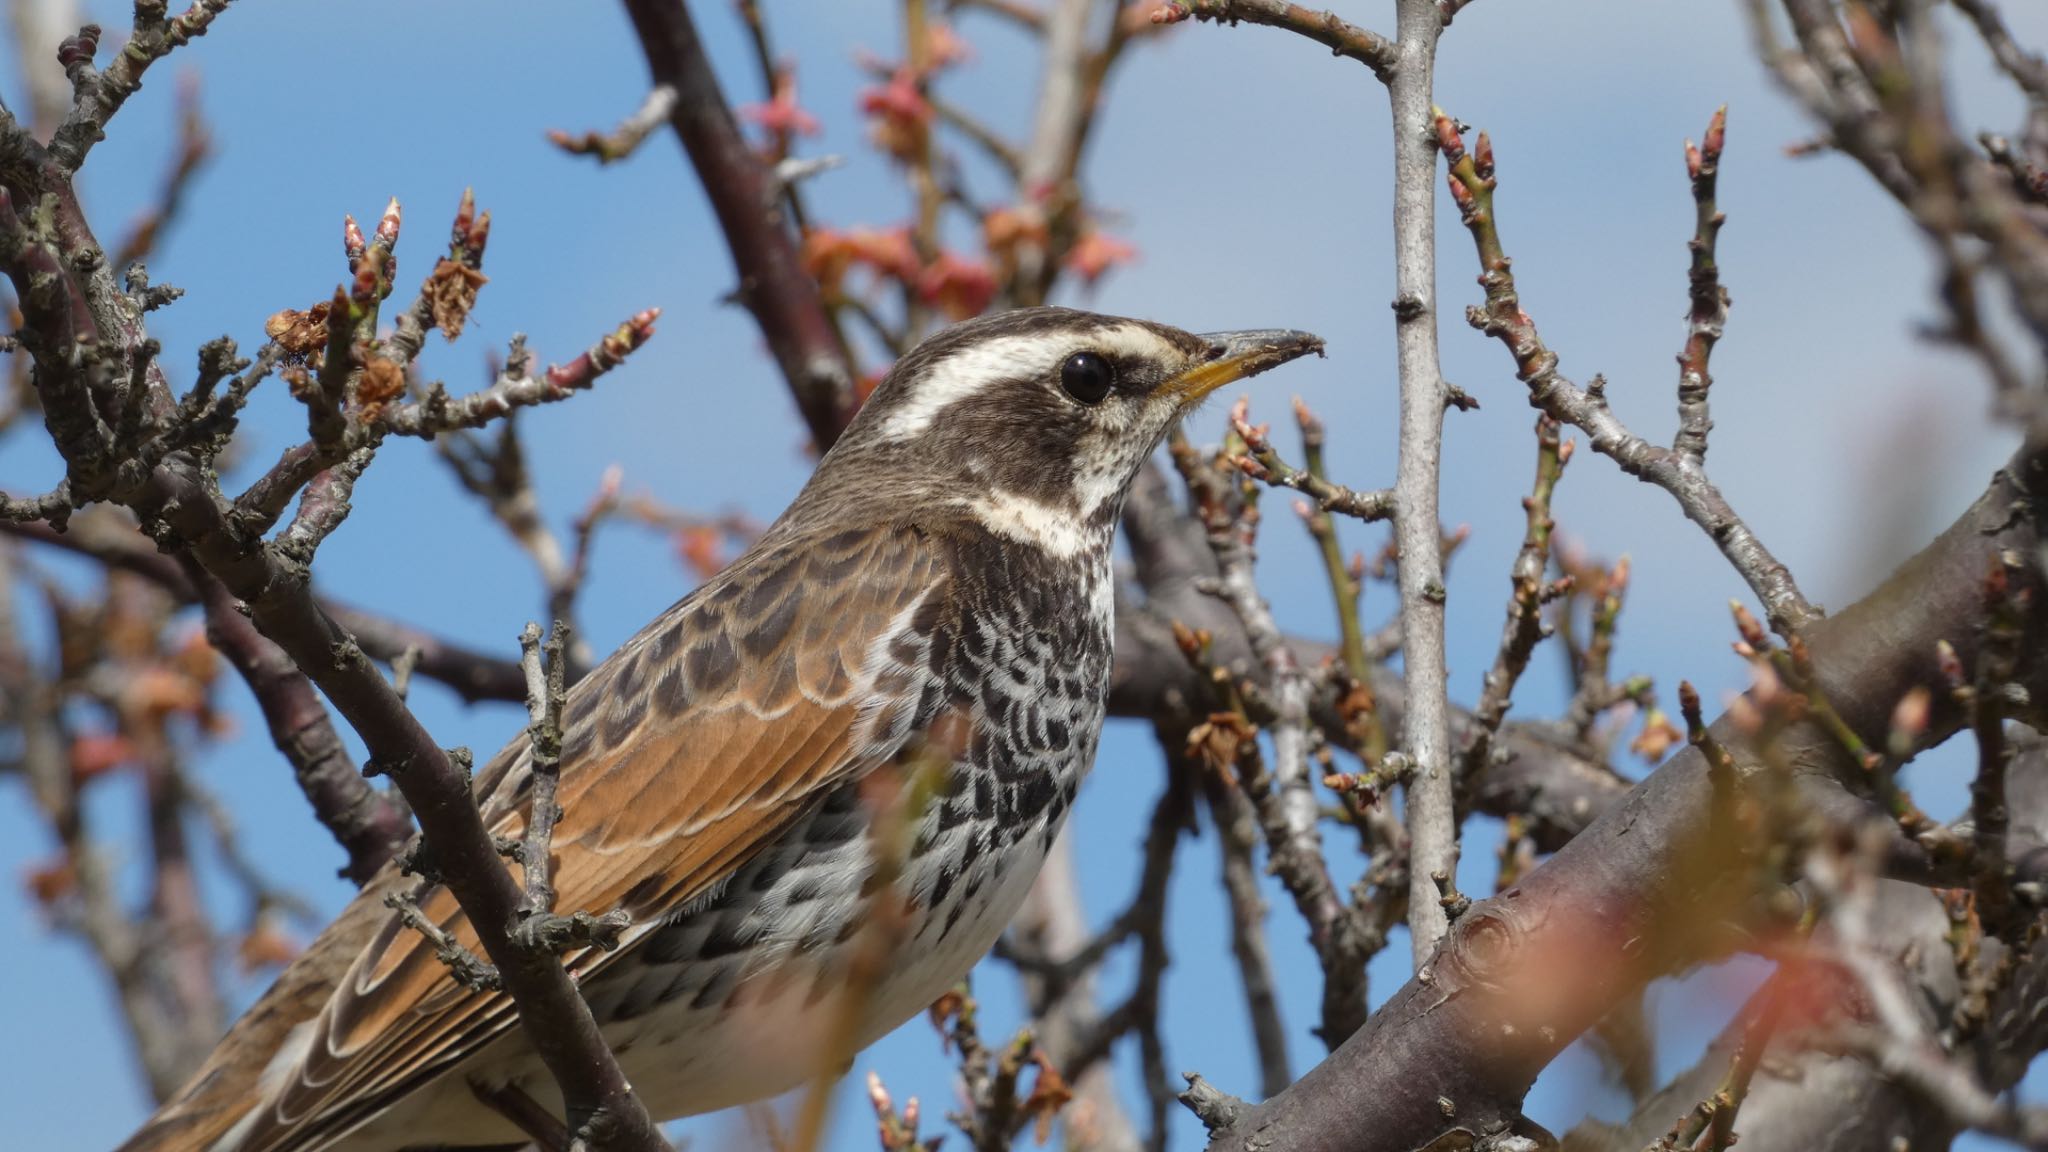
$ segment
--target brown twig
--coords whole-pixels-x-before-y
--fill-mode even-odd
[[[1241,793],[1229,787],[1218,774],[1208,773],[1202,783],[1217,833],[1223,886],[1229,906],[1232,950],[1243,988],[1260,1075],[1261,1096],[1275,1095],[1292,1082],[1287,1049],[1287,1033],[1278,998],[1265,926],[1266,907],[1258,888],[1258,874],[1253,857],[1259,831],[1253,810]]]
[[[439,384],[428,386],[422,399],[389,408],[380,423],[393,434],[425,438],[454,429],[477,428],[497,420],[516,409],[563,400],[593,384],[651,338],[661,309],[652,308],[641,311],[566,364],[552,365],[538,375],[533,372],[534,361],[521,336],[514,338],[504,369],[489,388],[458,398],[450,398]]]
[[[1328,481],[1314,469],[1297,469],[1282,459],[1269,443],[1264,425],[1254,426],[1248,422],[1243,401],[1232,410],[1233,431],[1245,442],[1245,454],[1235,458],[1237,468],[1254,479],[1273,486],[1294,489],[1310,497],[1322,511],[1350,516],[1366,522],[1390,519],[1394,513],[1396,499],[1393,491],[1384,489],[1362,492]],[[1297,402],[1297,415],[1307,413]],[[1308,437],[1308,423],[1304,423],[1304,438]]]
[[[1242,499],[1254,486],[1233,493],[1221,460],[1237,454],[1229,447],[1216,463],[1203,462],[1192,448],[1176,437],[1173,455],[1192,494],[1218,569],[1214,590],[1241,622],[1252,656],[1263,673],[1274,759],[1270,780],[1262,766],[1245,774],[1244,788],[1256,805],[1272,865],[1302,914],[1324,969],[1323,1028],[1326,1043],[1335,1044],[1364,1023],[1363,946],[1342,896],[1331,879],[1321,837],[1319,806],[1313,790],[1308,761],[1308,711],[1312,687],[1292,648],[1286,644],[1253,577],[1256,508]],[[1249,732],[1252,726],[1239,701],[1224,700],[1236,728]],[[1239,737],[1230,743],[1249,763],[1259,757],[1257,742]],[[1182,649],[1196,662],[1206,661],[1203,639],[1182,638]]]
[[[146,70],[177,47],[207,33],[213,21],[223,12],[231,0],[197,0],[175,17],[168,15],[168,0],[142,0],[134,8],[134,24],[127,41],[103,72],[95,69],[91,62],[101,33],[98,25],[87,25],[59,53],[75,91],[72,111],[52,136],[48,149],[50,159],[68,173],[78,169],[95,143],[103,138],[105,127],[129,97],[140,88]]]
[[[2038,53],[2028,51],[2019,46],[2005,25],[1997,8],[1987,0],[1952,0],[1956,8],[1970,20],[1999,66],[2037,106],[2048,105],[2048,60]]]
[[[416,673],[444,684],[469,703],[488,700],[515,701],[523,697],[523,678],[517,663],[458,645],[446,639],[377,614],[321,597],[320,608],[351,634],[372,658],[388,662],[414,652]],[[163,555],[130,524],[116,525],[93,516],[73,521],[68,531],[60,533],[41,523],[0,524],[2,533],[84,555],[115,569],[139,574],[162,586],[185,603],[198,603],[199,593],[174,559]]]
[[[1726,106],[1716,111],[1699,146],[1687,140],[1685,152],[1696,208],[1695,235],[1688,245],[1691,255],[1687,340],[1679,357],[1680,377],[1678,388],[1679,424],[1673,447],[1684,463],[1696,468],[1703,464],[1712,423],[1707,409],[1712,380],[1708,367],[1713,348],[1724,332],[1730,300],[1726,289],[1720,284],[1715,242],[1726,216],[1716,209],[1717,169],[1724,145]]]
[[[591,156],[602,166],[628,158],[653,131],[669,118],[676,104],[677,91],[667,84],[656,84],[639,108],[608,133],[589,130],[578,136],[559,130],[548,130],[548,139],[567,154]]]

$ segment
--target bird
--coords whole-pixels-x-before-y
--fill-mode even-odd
[[[625,914],[617,945],[564,955],[599,1026],[652,1117],[665,1120],[772,1097],[821,1075],[945,995],[992,946],[1030,887],[1096,755],[1112,660],[1113,536],[1130,485],[1171,428],[1213,390],[1323,348],[1319,337],[1284,328],[1196,334],[1148,321],[1043,306],[994,314],[940,329],[895,362],[786,511],[731,565],[679,601],[573,686],[565,700],[553,851],[559,908]],[[423,933],[405,925],[387,898],[412,890],[425,917],[474,952],[477,939],[450,893],[387,865],[232,1028],[206,1062],[120,1152],[416,1152],[525,1146],[529,1129],[492,1101],[521,1097],[561,1116],[562,1096],[519,1028],[507,994],[458,983]],[[479,807],[494,835],[518,837],[531,807],[531,748],[521,737],[475,774]]]

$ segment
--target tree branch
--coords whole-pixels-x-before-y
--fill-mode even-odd
[[[1162,4],[1152,17],[1155,23],[1174,23],[1192,18],[1198,21],[1235,24],[1241,21],[1285,29],[1325,45],[1337,56],[1351,58],[1367,65],[1382,81],[1390,84],[1405,60],[1405,54],[1397,43],[1347,22],[1328,11],[1318,11],[1280,0],[1187,0]],[[1440,25],[1449,23],[1448,15],[1440,13],[1434,17]]]
[[[317,596],[321,609],[352,635],[371,658],[388,663],[412,652],[415,673],[446,685],[466,702],[523,700],[524,680],[517,662],[474,650],[414,627],[323,596]],[[164,555],[131,524],[116,525],[94,515],[74,519],[67,530],[60,533],[45,523],[0,523],[0,532],[85,556],[116,570],[131,572],[151,580],[185,604],[199,604],[200,593],[175,559]]]
[[[618,1067],[575,984],[554,955],[519,947],[508,937],[522,896],[482,821],[464,772],[439,747],[355,641],[323,612],[310,593],[308,573],[289,553],[237,520],[206,457],[184,447],[166,450],[162,438],[176,431],[179,411],[154,362],[157,348],[142,326],[141,311],[103,275],[104,257],[71,189],[69,172],[0,113],[0,209],[19,201],[40,205],[33,233],[11,210],[0,211],[0,264],[21,294],[38,293],[51,307],[29,321],[53,325],[36,349],[35,380],[47,412],[68,412],[72,425],[51,424],[75,491],[129,506],[162,548],[188,553],[231,594],[246,602],[254,624],[308,675],[363,738],[375,766],[391,776],[413,806],[443,878],[503,974],[526,1036],[563,1091],[571,1126],[601,1147],[649,1152],[667,1147]],[[115,419],[90,421],[64,403],[104,397]],[[62,247],[65,259],[55,280],[42,278],[32,253]],[[357,276],[357,289],[369,309],[381,295],[376,277]],[[77,343],[80,315],[90,316],[89,340]],[[114,374],[109,354],[128,356]]]
[[[1407,712],[1402,728],[1402,748],[1413,770],[1404,792],[1409,843],[1409,924],[1414,962],[1419,969],[1449,927],[1433,877],[1456,878],[1459,849],[1450,754],[1439,506],[1442,422],[1448,395],[1438,358],[1434,193],[1435,159],[1430,125],[1436,43],[1444,24],[1433,0],[1398,0],[1399,62],[1388,81],[1394,138],[1395,314],[1400,387],[1400,430],[1395,492],[1395,528]]]
[[[197,591],[205,612],[208,641],[233,665],[253,693],[275,746],[292,766],[295,778],[318,819],[348,855],[343,873],[360,888],[396,853],[414,833],[410,816],[386,795],[371,787],[356,767],[313,686],[285,652],[263,636],[244,614],[233,596],[189,556],[178,558],[188,580],[187,591]]]
[[[1470,325],[1500,340],[1516,361],[1517,377],[1528,386],[1531,405],[1587,433],[1592,449],[1613,459],[1626,472],[1668,491],[1688,518],[1703,528],[1767,609],[1774,629],[1788,636],[1820,616],[1798,588],[1789,570],[1770,553],[1707,477],[1700,459],[1705,444],[1705,382],[1700,383],[1695,404],[1682,389],[1680,402],[1690,426],[1681,431],[1678,450],[1655,445],[1629,431],[1607,406],[1604,381],[1597,376],[1584,390],[1558,372],[1558,356],[1544,345],[1533,320],[1521,308],[1508,258],[1502,248],[1493,207],[1494,165],[1491,141],[1482,132],[1473,151],[1467,154],[1457,123],[1439,110],[1435,116],[1438,143],[1450,167],[1449,182],[1478,253],[1486,304],[1467,309]],[[1703,372],[1706,344],[1697,356]]]
[[[832,326],[816,282],[804,271],[795,238],[785,223],[781,189],[742,136],[683,0],[624,0],[657,87],[671,87],[678,97],[669,119],[711,201],[739,273],[736,297],[752,314],[791,389],[820,453],[831,445],[852,416],[853,376],[848,355]]]
[[[1543,1066],[1612,1005],[1657,975],[1725,947],[1718,922],[1738,914],[1751,875],[1725,838],[1712,835],[1713,786],[1705,756],[1688,746],[1515,888],[1471,907],[1424,969],[1337,1053],[1210,1143],[1217,1152],[1255,1138],[1299,1152],[1352,1148],[1360,1130],[1395,1148],[1420,1146],[1454,1129],[1485,1135],[1517,1124],[1522,1096]],[[1882,740],[1896,702],[1912,687],[1941,684],[1936,641],[1949,640],[1966,668],[1980,658],[1979,630],[1987,610],[1978,578],[1999,553],[2037,554],[2043,539],[2037,513],[2048,493],[2048,459],[2022,456],[1995,476],[1989,489],[1962,518],[1863,601],[1806,629],[1817,693],[1866,741]],[[1863,770],[1828,732],[1800,724],[1779,738],[1775,753],[1807,775],[1859,782]],[[2025,624],[2027,663],[2018,673],[2036,700],[2048,680],[2048,612],[2041,611],[2042,573],[2031,566],[2024,577],[2033,599]],[[1937,697],[1926,730],[1930,743],[1948,737],[1966,721],[1959,707]],[[1739,719],[1724,716],[1713,728],[1716,740],[1743,760],[1756,757]]]

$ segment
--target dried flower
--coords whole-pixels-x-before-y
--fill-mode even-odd
[[[364,421],[373,421],[379,418],[388,402],[404,394],[406,383],[405,368],[396,361],[379,356],[368,358],[356,387],[356,401]]]
[[[921,92],[915,75],[907,66],[896,70],[887,83],[865,89],[860,96],[860,110],[871,119],[870,138],[879,149],[907,163],[920,153],[933,112],[930,105]]]
[[[1064,261],[1067,268],[1080,277],[1086,285],[1092,287],[1113,267],[1132,262],[1138,256],[1134,245],[1111,237],[1097,230],[1089,229],[1070,249]]]
[[[484,274],[474,268],[443,257],[437,263],[424,288],[434,326],[443,332],[449,342],[455,341],[460,335],[481,288],[489,280]],[[489,217],[486,212],[478,228],[487,233]]]
[[[266,335],[277,344],[289,357],[302,358],[326,346],[328,331],[328,315],[332,306],[330,302],[320,302],[303,311],[288,309],[277,312],[267,319],[264,326]]]
[[[1628,749],[1646,762],[1654,764],[1660,762],[1671,748],[1684,740],[1684,733],[1679,730],[1662,710],[1653,708],[1647,714],[1642,728]]]
[[[985,262],[967,259],[949,251],[941,253],[918,277],[918,291],[921,298],[938,307],[950,318],[957,321],[977,316],[987,309],[997,291],[997,281]]]
[[[821,133],[820,121],[798,104],[795,70],[792,65],[786,62],[776,68],[769,101],[744,105],[738,112],[742,118],[762,128],[769,138],[763,150],[770,156],[779,159],[788,155],[793,139],[798,136],[811,137]]]

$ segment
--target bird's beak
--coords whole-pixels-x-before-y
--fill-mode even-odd
[[[1324,342],[1320,337],[1297,330],[1270,329],[1209,333],[1200,336],[1208,345],[1208,351],[1200,362],[1164,387],[1184,405],[1192,405],[1215,390],[1238,380],[1250,377],[1309,353],[1323,354]]]

